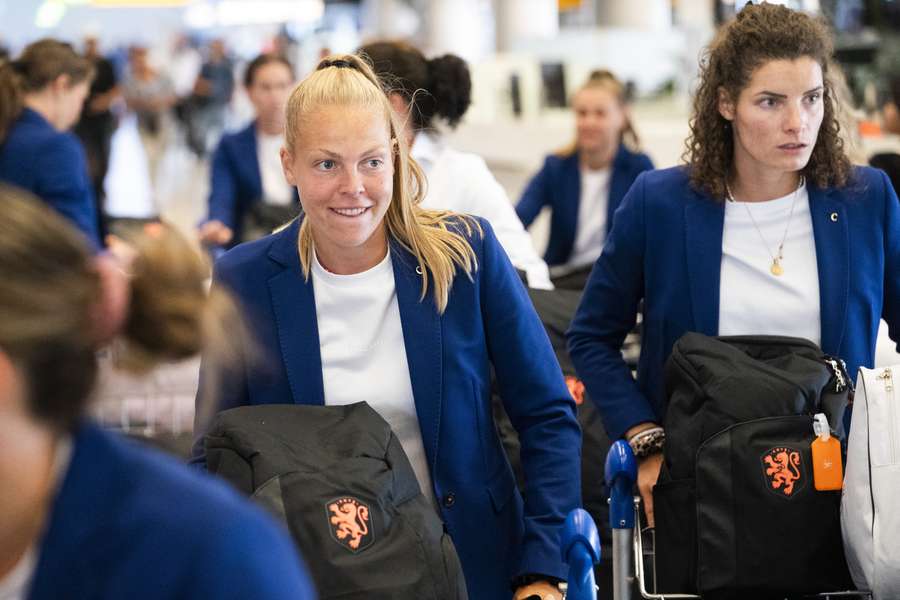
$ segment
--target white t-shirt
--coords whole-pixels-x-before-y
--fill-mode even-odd
[[[412,389],[395,286],[392,264],[389,251],[382,262],[367,271],[350,275],[336,275],[325,270],[315,257],[312,267],[312,274],[320,344],[325,400],[326,406],[344,405],[365,401],[387,421],[400,442],[410,461],[424,495],[434,504],[435,499]]]
[[[815,241],[806,185],[797,190],[796,203],[784,245],[782,262],[783,274],[779,276],[771,274],[772,262],[787,228],[794,193],[767,202],[726,202],[723,235],[720,292],[719,335],[740,335],[765,334],[801,337],[821,344],[820,297]],[[760,231],[754,225],[751,214]]]
[[[606,235],[607,217],[609,198],[609,190],[612,168],[608,167],[600,170],[581,169],[581,187],[575,239],[571,256],[565,264],[553,268],[552,272],[555,277],[593,264],[601,254]]]
[[[458,151],[446,145],[438,135],[421,131],[416,137],[410,154],[421,166],[427,178],[427,194],[421,205],[429,209],[442,209],[482,217],[489,222],[512,264],[526,273],[529,287],[541,289],[553,289],[547,266],[535,249],[530,236],[521,223],[505,191],[490,171],[483,158],[477,155]]]
[[[270,135],[257,131],[257,156],[260,172],[263,191],[263,201],[268,204],[284,206],[293,203],[293,190],[285,179],[280,158],[280,149],[285,141],[282,134]]]

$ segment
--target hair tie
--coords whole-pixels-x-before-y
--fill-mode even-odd
[[[338,68],[343,68],[356,69],[356,66],[350,62],[344,59],[337,59],[333,60],[326,60],[319,64],[318,70],[320,70],[331,67]]]

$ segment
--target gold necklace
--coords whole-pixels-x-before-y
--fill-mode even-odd
[[[791,208],[788,222],[776,254],[771,251],[768,243],[757,224],[753,215],[746,202],[742,203],[744,206],[764,246],[772,258],[772,263],[770,267],[770,272],[775,276],[780,276],[784,274],[784,269],[782,265],[783,255],[783,249],[790,226],[799,190],[803,187],[805,180],[801,175],[798,185],[793,194]],[[726,182],[726,197],[729,202],[736,202],[728,184]]]

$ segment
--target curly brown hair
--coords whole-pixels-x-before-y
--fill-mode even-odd
[[[690,122],[690,132],[682,158],[689,165],[691,185],[717,199],[726,198],[726,181],[732,174],[734,149],[731,125],[719,112],[719,89],[735,101],[749,82],[754,71],[768,61],[808,57],[818,62],[823,72],[824,90],[823,96],[824,116],[810,160],[801,172],[807,180],[819,187],[842,187],[847,184],[852,168],[844,150],[833,87],[828,73],[829,61],[833,51],[831,35],[823,22],[806,14],[778,5],[764,3],[756,5],[749,4],[730,22],[723,26],[701,57],[699,83],[693,102],[693,112]]]

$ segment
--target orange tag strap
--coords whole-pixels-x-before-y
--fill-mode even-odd
[[[812,443],[812,452],[814,483],[815,489],[819,491],[826,491],[841,490],[843,479],[841,448],[840,442],[833,436],[826,440],[817,437]]]

